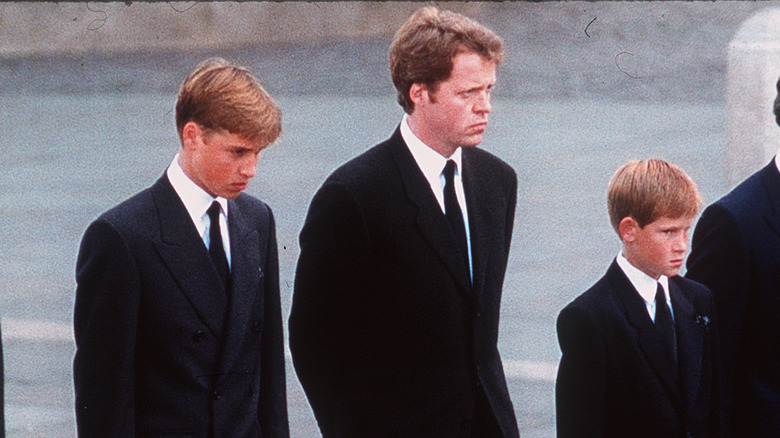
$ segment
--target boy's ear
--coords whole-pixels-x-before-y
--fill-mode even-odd
[[[625,217],[618,223],[618,231],[621,238],[624,242],[632,242],[636,239],[637,231],[641,228],[636,220],[631,217]]]
[[[183,126],[182,131],[182,148],[188,150],[193,148],[203,141],[203,130],[196,122],[190,121]]]

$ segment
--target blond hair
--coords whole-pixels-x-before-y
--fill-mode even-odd
[[[453,58],[459,53],[465,51],[475,52],[484,58],[499,65],[503,58],[503,42],[496,34],[482,25],[460,14],[448,11],[441,11],[434,7],[424,7],[413,13],[396,33],[390,47],[389,59],[392,79],[396,89],[398,102],[410,115],[415,107],[409,96],[411,86],[415,83],[425,84],[431,93],[435,93],[438,83],[449,78],[453,65]]]
[[[226,131],[266,146],[278,138],[281,131],[281,112],[275,102],[258,81],[246,68],[234,65],[220,58],[211,58],[199,64],[191,74],[185,79],[180,88],[176,106],[176,120],[177,128],[180,138],[184,125],[192,120],[208,132]]]
[[[661,217],[679,218],[697,216],[702,202],[696,184],[681,168],[674,164],[658,159],[632,160],[619,167],[612,177],[608,185],[607,195],[608,211],[613,228],[619,233],[619,223],[626,217],[634,218],[641,228]]]

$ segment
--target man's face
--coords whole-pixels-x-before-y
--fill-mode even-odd
[[[687,252],[689,241],[689,232],[694,221],[694,217],[686,217],[676,218],[662,217],[640,229],[637,224],[628,238],[624,238],[625,243],[626,257],[632,264],[650,276],[656,279],[663,275],[671,277],[677,274],[684,261]]]
[[[410,92],[415,107],[410,117],[410,125],[414,133],[426,144],[448,158],[459,146],[472,147],[481,143],[483,133],[487,127],[488,115],[491,111],[490,92],[496,81],[496,64],[473,52],[462,52],[453,57],[453,68],[449,78],[439,83],[433,94],[425,85],[415,84]]]
[[[264,145],[254,143],[240,136],[224,131],[206,132],[193,122],[188,122],[195,126],[183,129],[183,147],[180,157],[180,164],[187,175],[200,187],[214,197],[220,196],[229,199],[237,197],[247,186],[250,180],[255,176],[260,153]]]

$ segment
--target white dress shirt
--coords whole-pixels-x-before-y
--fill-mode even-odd
[[[184,205],[206,247],[209,248],[210,244],[209,232],[210,228],[210,222],[207,211],[215,199],[221,206],[220,213],[220,230],[225,254],[230,268],[231,264],[230,242],[227,223],[228,203],[227,199],[220,197],[214,198],[191,180],[184,172],[179,164],[179,154],[176,155],[167,170],[168,179]]]
[[[446,214],[444,202],[444,192],[445,178],[442,172],[449,158],[456,163],[456,169],[454,177],[454,185],[457,201],[461,209],[465,228],[470,272],[473,280],[473,266],[468,215],[463,184],[461,177],[462,161],[462,151],[459,146],[451,157],[446,158],[422,142],[411,130],[408,124],[408,116],[404,114],[400,127],[402,137],[416,162],[429,184],[439,204],[442,211]]]
[[[616,258],[617,262],[632,284],[644,301],[651,320],[655,321],[656,307],[655,302],[655,298],[658,282],[663,286],[666,301],[671,311],[672,318],[674,318],[674,313],[670,297],[668,281],[668,277],[662,274],[657,281],[639,269],[634,266],[626,259],[621,251]]]

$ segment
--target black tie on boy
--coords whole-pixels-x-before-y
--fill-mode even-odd
[[[667,303],[663,287],[660,283],[657,283],[657,287],[655,299],[656,303],[656,308],[655,323],[656,329],[660,336],[665,350],[669,358],[672,362],[674,366],[675,374],[677,369],[677,351],[676,332],[670,309]]]
[[[219,222],[220,204],[215,200],[207,211],[210,220],[209,243],[209,253],[223,283],[226,294],[230,296],[230,273],[228,264],[222,241]]]

